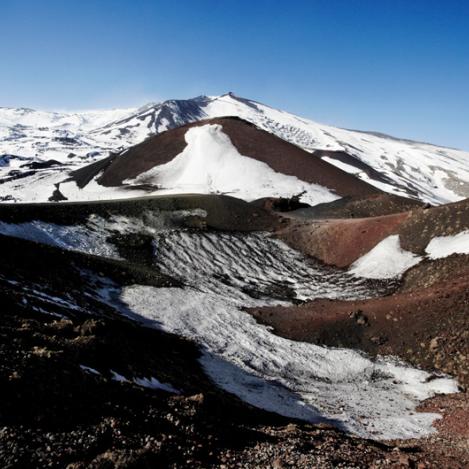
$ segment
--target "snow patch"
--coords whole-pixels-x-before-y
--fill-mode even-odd
[[[420,262],[423,259],[417,255],[402,249],[399,240],[399,235],[392,235],[384,239],[366,254],[353,263],[348,272],[359,277],[374,279],[388,279],[398,277],[411,267]]]
[[[95,369],[88,366],[82,365],[80,365],[80,368],[84,371],[90,374],[96,375],[100,376],[101,374],[100,372]]]
[[[363,170],[354,166],[351,165],[343,162],[337,159],[325,156],[324,155],[321,159],[348,173],[356,175],[362,172]]]
[[[170,393],[177,394],[181,392],[168,383],[164,383],[160,382],[157,378],[153,377],[148,378],[144,377],[142,378],[134,378],[133,381],[136,384],[142,387],[155,390],[162,390]]]
[[[122,383],[126,383],[130,381],[125,377],[122,375],[118,373],[113,370],[109,370],[111,371],[111,378],[114,382],[115,381]]]
[[[157,378],[153,377],[147,378],[146,377],[129,379],[111,369],[111,379],[118,382],[123,383],[132,383],[145,388],[155,390],[163,390],[163,391],[175,394],[179,394],[181,392],[168,383],[164,383],[160,382]]]
[[[469,229],[452,236],[442,236],[433,238],[426,247],[426,251],[431,259],[443,258],[456,253],[461,254],[469,254]]]

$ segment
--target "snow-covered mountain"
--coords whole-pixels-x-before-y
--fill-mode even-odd
[[[67,157],[72,153],[83,157],[90,153],[97,151],[107,151],[117,148],[112,140],[97,139],[90,136],[90,132],[99,127],[128,115],[134,111],[133,109],[125,109],[77,112],[75,113],[38,111],[24,108],[0,108],[0,154],[15,155],[32,158],[49,159],[56,159],[60,160]]]
[[[186,100],[171,100],[156,104],[152,103],[137,109],[124,109],[70,113],[37,111],[29,109],[0,108],[0,198],[15,200],[46,200],[50,195],[49,188],[64,179],[64,175],[72,169],[101,158],[112,152],[119,152],[142,141],[150,136],[194,121],[224,116],[238,116],[308,151],[343,170],[387,192],[419,199],[436,204],[459,200],[469,196],[469,153],[424,143],[398,139],[381,134],[348,130],[320,124],[229,93],[218,97],[201,96]]]

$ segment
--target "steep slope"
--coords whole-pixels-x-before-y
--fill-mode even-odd
[[[117,187],[143,189],[148,192],[165,193],[191,192],[206,193],[227,193],[248,200],[272,196],[290,196],[303,192],[302,200],[312,205],[323,202],[329,202],[341,196],[363,196],[378,193],[377,189],[367,184],[295,146],[238,118],[221,118],[202,121],[162,133],[102,163],[96,163],[74,172],[72,176],[77,186],[84,189],[80,197],[86,197],[89,182],[94,195],[100,191],[100,185],[107,198],[123,193],[114,189],[110,191],[105,189]],[[73,181],[61,185],[60,189],[66,197],[73,189]]]
[[[291,246],[328,264],[344,268],[366,254],[381,242],[390,236],[399,235],[400,244],[403,249],[420,256],[430,254],[429,250],[444,251],[454,247],[459,248],[469,247],[468,239],[459,234],[469,232],[469,198],[462,201],[431,208],[421,207],[414,207],[408,211],[381,216],[376,216],[360,218],[341,218],[321,219],[297,217],[292,223],[280,231],[279,236]],[[461,236],[453,240],[450,246],[444,246],[450,242],[450,237]],[[464,252],[461,250],[453,252]]]
[[[83,163],[83,159],[92,160],[137,144],[149,137],[175,127],[199,120],[225,116],[238,116],[273,134],[319,156],[328,162],[387,192],[415,198],[435,204],[456,201],[469,196],[469,153],[419,142],[398,139],[378,133],[347,130],[320,124],[229,93],[218,97],[201,96],[185,100],[170,100],[157,104],[149,104],[138,109],[90,112],[86,113],[46,113],[25,109],[12,109],[0,108],[0,156],[5,154],[7,162],[0,167],[0,196],[28,200],[16,191],[16,183],[9,183],[20,174],[23,178],[21,185],[32,185],[57,182],[47,169],[39,179],[36,173],[30,174],[29,168],[21,169],[22,163],[8,155],[46,160],[55,159],[67,164],[60,171],[64,173]],[[33,190],[28,197],[38,197],[41,191]]]

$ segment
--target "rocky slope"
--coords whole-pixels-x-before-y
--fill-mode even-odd
[[[3,306],[0,330],[0,466],[5,467],[273,467],[367,467],[468,468],[469,448],[465,422],[469,414],[468,384],[469,199],[459,200],[467,195],[468,153],[378,135],[323,126],[230,94],[219,97],[203,97],[105,113],[43,113],[25,109],[0,109],[0,197],[9,202],[23,200],[53,203],[0,203],[0,301]]]

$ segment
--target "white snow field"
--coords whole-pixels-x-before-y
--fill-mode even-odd
[[[178,193],[225,193],[249,201],[269,196],[280,197],[288,197],[303,192],[302,200],[311,205],[337,200],[339,197],[323,186],[307,183],[295,177],[282,174],[274,171],[266,164],[249,157],[241,155],[223,130],[222,126],[212,124],[189,129],[184,136],[187,144],[184,150],[171,161],[163,165],[157,166],[141,174],[136,179],[124,181],[129,184],[151,184],[160,186],[159,194]]]
[[[317,150],[342,151],[351,156],[346,163],[331,156],[324,156],[325,160],[387,192],[413,197],[436,204],[459,200],[469,196],[469,153],[463,151],[395,138],[380,134],[342,129],[317,123],[232,94],[217,97],[202,96],[186,100],[171,100],[156,104],[152,103],[137,109],[128,109],[67,113],[54,113],[23,109],[0,108],[0,197],[21,201],[46,201],[51,194],[58,173],[65,179],[69,171],[108,155],[110,151],[120,152],[154,134],[197,120],[225,116],[238,116],[310,152]],[[15,157],[25,157],[30,161],[58,160],[64,167],[52,169],[44,169],[34,174],[28,174],[28,168],[20,168],[26,162]],[[23,179],[11,180],[11,170],[23,173]],[[86,196],[85,191],[71,191],[76,200]],[[379,173],[383,177],[364,171],[363,163]],[[129,198],[138,194],[129,191],[124,195]]]
[[[361,257],[351,265],[349,272],[359,277],[374,279],[387,279],[401,276],[404,272],[421,261],[421,257],[413,253],[403,250],[400,245],[399,239],[399,235],[391,235],[384,239],[366,254]]]

